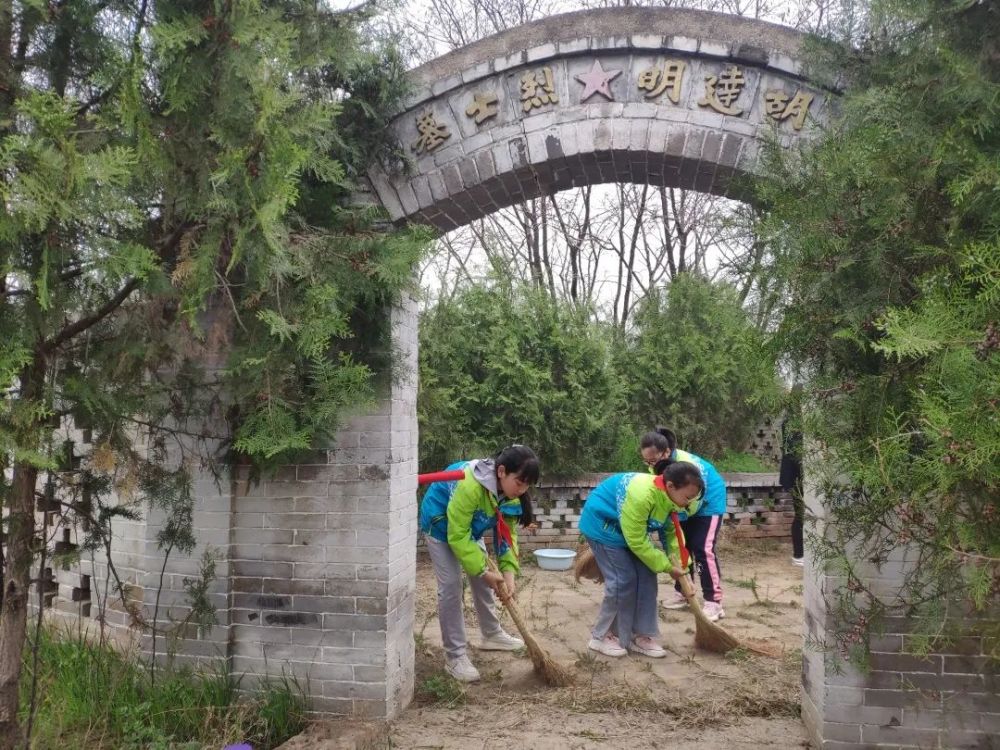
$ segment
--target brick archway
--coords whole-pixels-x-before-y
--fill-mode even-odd
[[[613,8],[562,14],[521,26],[438,58],[410,72],[414,92],[389,126],[412,160],[396,169],[375,168],[369,175],[374,191],[394,222],[427,223],[443,233],[517,202],[576,186],[625,181],[686,188],[739,198],[742,177],[754,174],[761,145],[770,136],[787,146],[816,134],[825,122],[835,91],[807,78],[801,56],[805,35],[773,24],[707,12],[664,8]]]

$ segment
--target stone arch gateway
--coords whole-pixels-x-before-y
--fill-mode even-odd
[[[389,127],[412,160],[408,169],[373,169],[369,176],[376,195],[394,221],[425,223],[444,233],[516,202],[576,186],[625,181],[686,188],[740,198],[741,178],[754,174],[761,143],[770,136],[786,146],[820,131],[836,93],[806,78],[802,54],[804,34],[768,23],[707,12],[666,8],[613,8],[562,14],[517,27],[436,59],[410,72],[414,91]]]
[[[762,144],[772,136],[785,146],[822,134],[838,91],[809,77],[803,61],[805,36],[784,27],[725,15],[668,8],[612,8],[555,16],[504,32],[427,63],[410,73],[414,91],[388,126],[412,159],[409,166],[370,171],[372,193],[396,223],[425,223],[444,233],[515,202],[578,185],[625,181],[689,188],[741,198],[742,177],[754,177]],[[185,577],[198,574],[197,554],[211,546],[219,566],[210,594],[218,623],[204,632],[178,632],[175,659],[188,664],[221,659],[234,674],[294,675],[305,688],[314,711],[391,719],[413,696],[417,510],[417,308],[411,298],[390,312],[397,371],[373,408],[348,419],[333,445],[257,484],[239,467],[226,477],[199,476],[195,486],[199,549],[189,558],[173,556],[165,568],[156,537],[163,514],[118,524],[112,545],[128,596],[128,607],[109,604],[102,624],[120,633],[132,633],[133,609],[151,617],[158,602],[160,622],[167,626],[188,611]],[[1000,728],[996,681],[983,678],[984,639],[963,639],[962,651],[918,657],[908,650],[912,625],[898,617],[895,629],[873,643],[870,675],[827,667],[824,653],[806,650],[803,657],[802,715],[817,748],[987,746]],[[68,616],[92,620],[100,610],[99,581],[107,581],[108,562],[99,555],[52,572],[45,603]],[[804,586],[806,636],[821,642],[832,626],[824,601],[844,582],[831,573],[807,568]],[[873,579],[882,586],[898,585],[908,563],[903,549]],[[957,705],[975,725],[949,725]],[[822,505],[807,492],[807,500],[822,529]],[[915,686],[934,691],[930,704]],[[76,548],[68,533],[62,549]],[[139,646],[150,651],[148,634]]]

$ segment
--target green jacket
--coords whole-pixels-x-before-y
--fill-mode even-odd
[[[446,504],[446,529],[441,529],[439,522],[427,531],[431,533],[444,531],[443,535],[465,571],[471,576],[479,576],[487,570],[486,554],[479,545],[479,541],[486,532],[491,532],[497,525],[497,508],[510,528],[512,544],[508,544],[497,535],[493,538],[497,543],[496,555],[499,569],[503,572],[519,573],[518,543],[517,530],[521,509],[519,500],[499,497],[493,460],[487,459],[480,461],[472,461],[465,466],[465,478],[451,484],[453,489],[443,483],[443,487],[451,490],[442,504]]]
[[[681,510],[657,484],[657,477],[640,473],[614,474],[597,486],[589,495],[584,506],[579,526],[581,532],[589,539],[614,547],[627,547],[652,571],[658,573],[672,569],[671,557],[680,565],[679,549],[669,513]],[[648,536],[652,532],[658,532],[667,552],[656,547]]]
[[[518,559],[517,524],[521,508],[520,501],[505,498],[501,501],[474,478],[471,467],[465,470],[465,479],[460,480],[448,505],[448,544],[467,574],[474,576],[482,575],[486,570],[486,555],[478,541],[484,533],[497,525],[496,511],[498,507],[510,530],[511,546],[500,538],[497,551],[497,566],[501,572],[519,573],[521,569]],[[507,515],[505,506],[511,503],[517,506],[518,515]]]

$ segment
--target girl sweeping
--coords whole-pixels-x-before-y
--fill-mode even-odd
[[[645,433],[640,442],[640,450],[644,462],[655,470],[663,461],[682,461],[695,464],[701,472],[705,488],[704,495],[696,512],[679,514],[687,545],[697,564],[705,604],[703,610],[710,621],[714,622],[725,616],[722,603],[721,571],[716,553],[716,543],[727,505],[726,490],[724,480],[712,464],[700,456],[677,449],[676,438],[672,430],[659,426],[656,431]],[[681,609],[687,606],[687,601],[681,592],[679,584],[675,584],[674,597],[665,600],[663,606],[668,609]]]
[[[445,671],[459,681],[474,682],[481,676],[467,655],[467,641],[463,613],[462,570],[468,575],[482,638],[480,649],[513,651],[524,646],[523,641],[504,632],[496,615],[493,591],[504,582],[512,595],[515,590],[514,577],[519,571],[516,525],[526,526],[534,520],[527,489],[539,479],[539,462],[533,451],[525,445],[511,445],[492,458],[453,463],[448,470],[463,469],[466,475],[462,480],[431,484],[420,505],[419,516],[420,529],[424,533],[438,585],[438,614],[446,657]],[[489,571],[483,534],[492,533],[500,574]]]
[[[651,531],[661,532],[670,526],[669,513],[686,509],[703,490],[703,481],[698,467],[690,463],[672,462],[661,468],[660,474],[624,473],[613,475],[599,484],[589,495],[582,510],[579,528],[587,540],[605,581],[605,594],[588,646],[591,650],[613,657],[623,656],[630,650],[654,658],[664,657],[667,653],[658,642],[659,629],[657,610],[657,574],[666,571],[676,580],[684,573],[668,558],[668,553],[655,547],[649,537]],[[673,533],[660,534],[673,559],[678,559],[678,545]]]

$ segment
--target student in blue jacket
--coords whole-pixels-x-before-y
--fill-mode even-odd
[[[621,657],[629,650],[654,658],[661,658],[667,653],[658,642],[659,628],[657,609],[657,573],[667,572],[676,580],[683,574],[679,568],[679,547],[673,531],[663,532],[671,526],[670,514],[685,510],[704,489],[699,469],[691,463],[674,462],[662,468],[660,474],[626,473],[615,474],[600,483],[589,495],[582,510],[579,529],[586,538],[605,581],[605,592],[598,618],[592,629],[588,648],[608,656]],[[649,538],[652,531],[658,532],[665,550],[658,549]]]
[[[642,460],[655,471],[662,461],[680,461],[693,463],[700,469],[704,482],[704,494],[697,512],[690,514],[679,514],[687,545],[697,565],[705,603],[703,609],[706,616],[713,622],[724,617],[722,602],[721,570],[716,552],[717,539],[727,507],[726,487],[722,477],[712,464],[700,456],[678,449],[675,435],[669,428],[659,427],[654,431],[646,433],[639,442]],[[673,598],[665,600],[663,606],[668,609],[681,609],[688,605],[677,583]]]
[[[480,679],[480,674],[469,658],[463,610],[463,572],[468,578],[482,636],[480,650],[515,650],[524,646],[523,641],[505,632],[496,614],[493,590],[504,583],[511,594],[515,593],[515,576],[519,571],[517,527],[530,525],[533,515],[528,488],[539,480],[539,461],[531,448],[513,444],[491,458],[453,463],[447,470],[463,469],[465,476],[459,480],[431,484],[419,507],[419,526],[424,535],[438,585],[438,615],[446,656],[445,671],[460,682],[473,682]],[[489,571],[483,536],[489,533],[494,541],[499,573]]]

